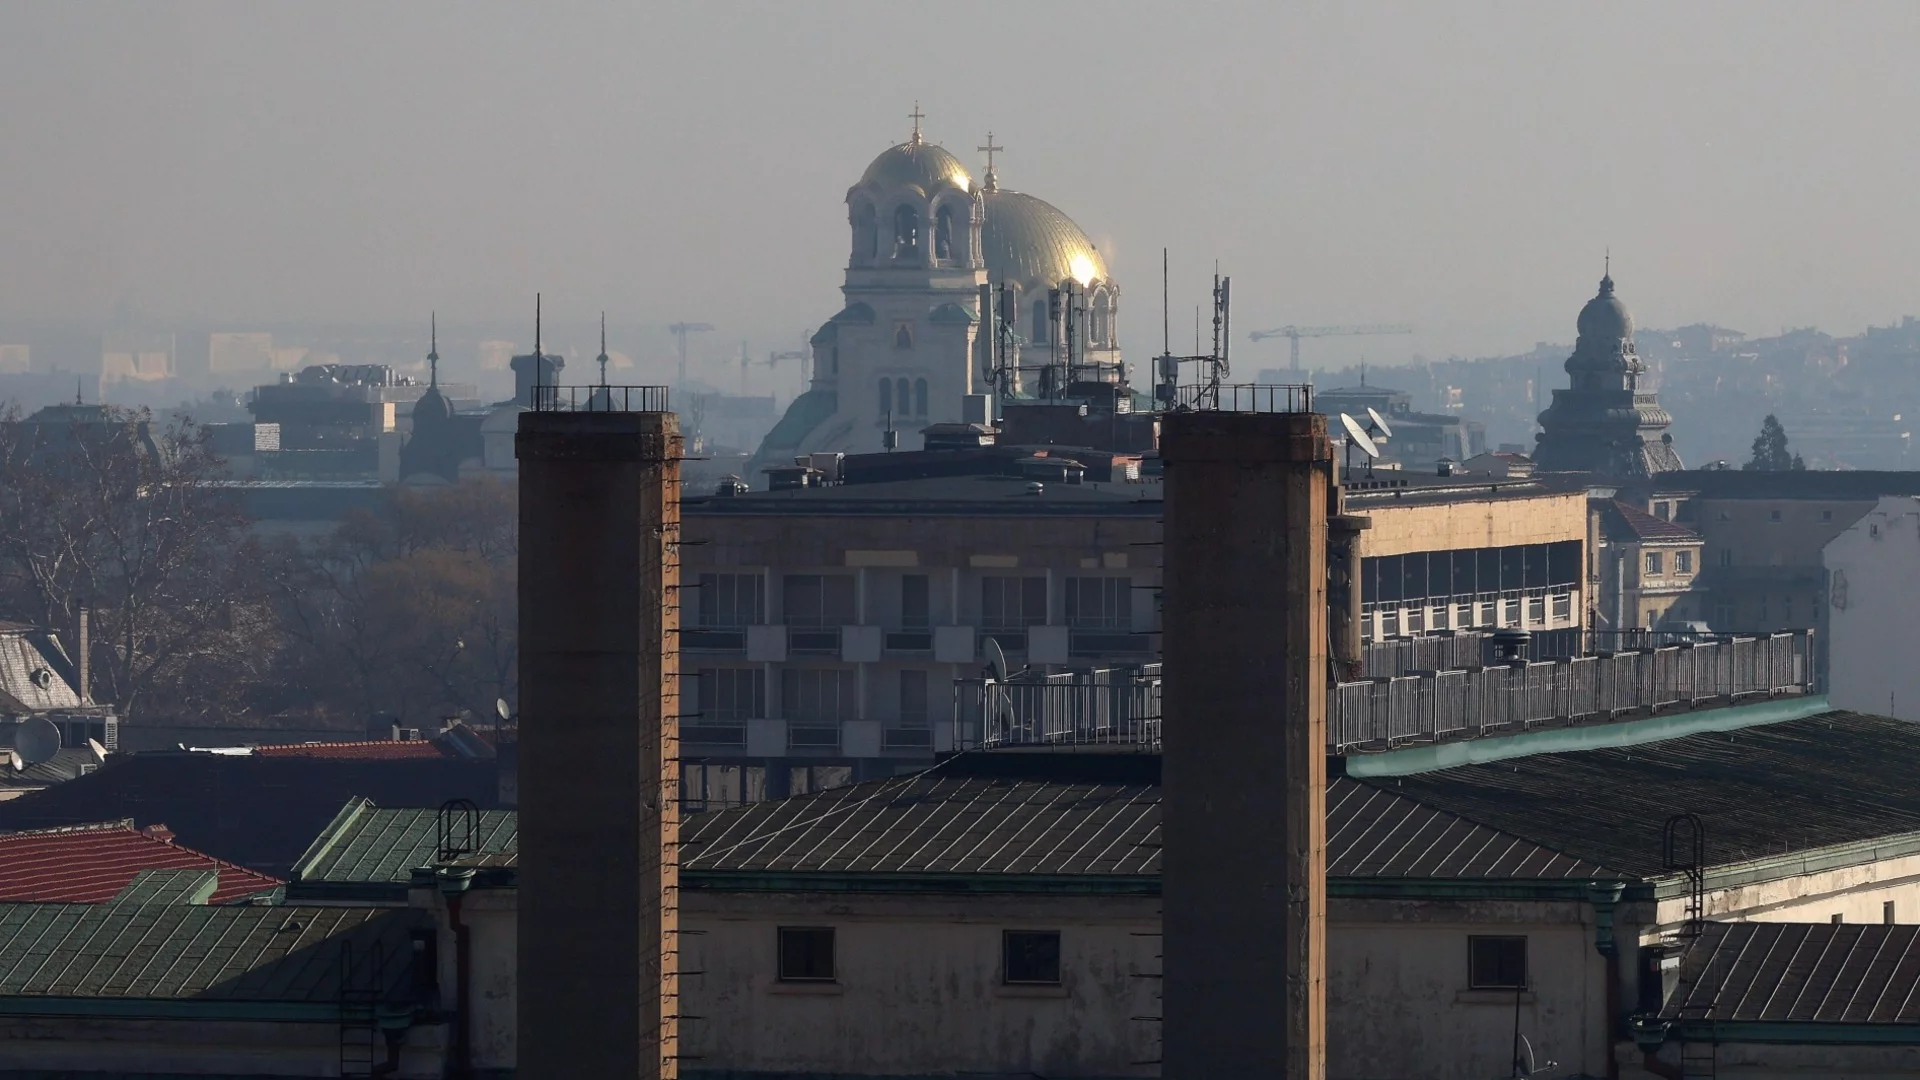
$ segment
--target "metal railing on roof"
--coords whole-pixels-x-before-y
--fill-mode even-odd
[[[1431,671],[1338,684],[1329,696],[1328,737],[1332,752],[1506,734],[1547,725],[1568,725],[1663,709],[1811,691],[1814,667],[1811,630],[1786,633],[1731,637],[1629,651],[1454,670]]]
[[[579,412],[644,413],[669,411],[669,387],[656,385],[645,386],[582,385],[578,386],[536,385],[531,392],[532,409],[537,412]]]
[[[1192,410],[1257,413],[1298,413],[1311,411],[1312,386],[1307,384],[1198,384],[1177,387],[1173,404],[1175,408]]]
[[[1022,676],[1006,682],[977,678],[954,681],[953,748],[957,749],[1123,745],[1152,749],[1159,747],[1161,724],[1161,683],[1158,663],[1130,667],[1108,668],[1033,677]]]

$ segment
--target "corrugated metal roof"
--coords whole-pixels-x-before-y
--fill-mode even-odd
[[[377,954],[382,959],[377,986],[397,990],[411,975],[410,929],[427,924],[427,913],[410,909],[286,907],[215,907],[149,904],[3,904],[0,915],[0,996],[106,997],[318,1002],[338,999],[343,949],[351,946],[364,964]]]
[[[1809,1021],[1843,1023],[1920,1023],[1920,925],[1756,923],[1708,923],[1683,957],[1680,987],[1662,1011],[1666,1017],[1714,1021]]]
[[[351,801],[294,866],[294,879],[305,882],[403,883],[409,881],[413,869],[434,865],[438,860],[439,811],[435,809],[381,808],[362,798]],[[456,861],[469,865],[495,865],[499,856],[517,852],[517,813],[491,809],[477,814],[472,855]]]
[[[1703,733],[1635,746],[1538,755],[1400,777],[1394,790],[1423,804],[1505,831],[1634,877],[1662,877],[1662,827],[1671,815],[1693,812],[1704,824],[1707,865],[1715,866],[1920,831],[1920,787],[1911,780],[1920,761],[1920,730],[1908,722],[1847,712],[1830,713],[1731,732]]]
[[[1153,876],[1160,872],[1160,790],[1157,786],[923,777],[870,782],[805,796],[689,816],[682,828],[686,867],[691,870],[834,871]],[[1329,873],[1335,877],[1586,878],[1605,875],[1601,867],[1409,800],[1382,787],[1340,777],[1329,787]]]
[[[211,868],[198,869],[152,869],[139,871],[131,883],[114,898],[116,903],[204,904],[211,898],[219,882],[218,872]]]
[[[0,902],[105,903],[122,894],[144,870],[193,870],[219,873],[219,884],[207,902],[221,905],[272,891],[281,884],[276,879],[221,861],[200,852],[150,836],[134,828],[130,820],[98,824],[0,835]]]

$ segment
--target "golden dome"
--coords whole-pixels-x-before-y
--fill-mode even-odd
[[[905,187],[914,189],[924,196],[930,195],[938,188],[950,185],[964,191],[971,191],[972,180],[964,165],[951,153],[939,146],[921,141],[911,141],[890,148],[878,155],[868,167],[856,186]]]
[[[1071,279],[1082,285],[1109,280],[1105,263],[1089,238],[1069,217],[1044,200],[1018,192],[1003,190],[985,190],[985,218],[982,229],[982,254],[991,282],[1016,284],[1025,291],[1044,290]]]

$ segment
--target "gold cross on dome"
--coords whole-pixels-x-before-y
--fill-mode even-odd
[[[987,154],[987,169],[991,172],[994,168],[994,153],[1002,152],[1007,148],[995,144],[993,132],[989,132],[985,145],[977,146],[976,150]]]
[[[918,145],[922,140],[921,131],[921,122],[926,116],[921,111],[916,99],[912,111],[909,115],[913,125],[910,143]]]

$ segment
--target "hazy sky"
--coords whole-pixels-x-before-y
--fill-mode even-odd
[[[584,329],[603,306],[623,322],[709,321],[723,328],[704,349],[788,347],[835,310],[847,245],[843,194],[875,153],[905,137],[916,98],[929,136],[972,162],[989,127],[1004,145],[1002,184],[1054,201],[1096,239],[1123,288],[1122,341],[1136,358],[1159,349],[1159,248],[1173,248],[1175,324],[1189,327],[1213,259],[1234,276],[1237,327],[1397,320],[1416,324],[1417,336],[1308,344],[1319,360],[1520,352],[1539,339],[1566,341],[1610,244],[1620,288],[1643,327],[1706,319],[1758,334],[1807,323],[1844,333],[1920,310],[1919,3],[1599,3],[1187,4],[633,3],[127,3],[0,0],[0,317],[104,314],[125,300],[162,317],[404,319],[438,308],[443,324],[514,314],[543,289],[554,320]],[[1241,351],[1242,369],[1278,360],[1284,341]],[[629,351],[669,350],[665,333]]]

